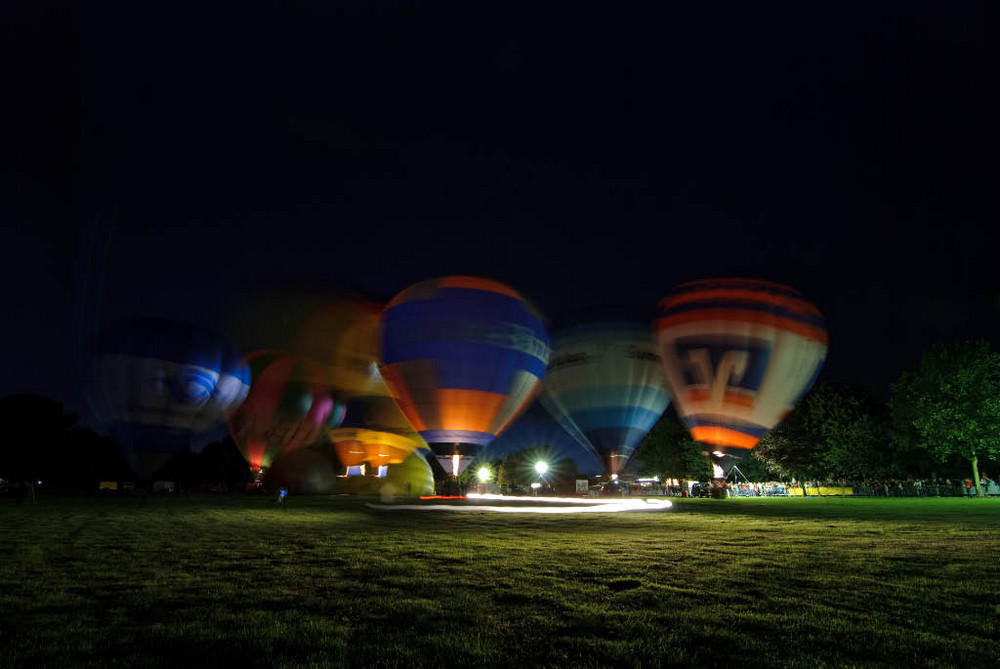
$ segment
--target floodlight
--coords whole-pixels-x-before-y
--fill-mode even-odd
[[[488,482],[491,476],[491,473],[488,467],[483,466],[478,470],[477,475],[480,482],[484,483]]]
[[[548,465],[544,461],[540,461],[535,464],[535,471],[541,475],[546,473],[548,469]]]

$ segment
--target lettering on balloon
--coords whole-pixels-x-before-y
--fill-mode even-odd
[[[552,358],[548,368],[551,371],[585,363],[589,360],[586,352],[570,353],[560,354]]]
[[[721,340],[707,342],[702,338],[678,339],[675,343],[677,355],[686,386],[707,393],[703,398],[716,402],[735,400],[737,396],[752,398],[760,389],[771,353],[770,345],[767,341],[743,338],[731,343]]]
[[[627,358],[632,359],[656,363],[657,364],[661,364],[661,359],[659,355],[653,351],[647,349],[643,349],[635,345],[629,345],[625,354]]]

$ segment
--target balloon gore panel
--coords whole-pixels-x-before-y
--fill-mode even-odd
[[[547,328],[537,311],[508,286],[476,277],[448,277],[418,283],[400,293],[388,304],[382,315],[382,375],[402,411],[427,442],[486,445],[520,412],[537,391],[548,362],[550,347]]]

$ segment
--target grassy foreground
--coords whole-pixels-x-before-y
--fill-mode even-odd
[[[265,498],[219,497],[186,498],[41,500],[33,505],[0,500],[0,666],[470,666],[651,666],[667,664],[805,666],[880,665],[997,666],[1000,613],[1000,499],[794,499],[680,500],[671,511],[652,514],[541,516],[372,511],[357,500],[293,497],[280,506]]]

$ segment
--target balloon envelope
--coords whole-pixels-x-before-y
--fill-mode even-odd
[[[325,291],[320,293],[287,289],[269,289],[248,294],[219,316],[220,325],[234,340],[242,343],[244,350],[280,350],[307,358],[323,365],[327,382],[341,398],[371,395],[390,395],[378,371],[379,351],[379,321],[383,305],[347,291]]]
[[[427,462],[421,450],[412,454],[401,463],[368,469],[365,475],[337,476],[337,492],[341,494],[380,495],[385,499],[401,496],[433,495],[435,489],[434,478],[431,466]]]
[[[322,438],[327,430],[340,424],[344,417],[345,407],[335,399],[328,384],[328,375],[325,368],[311,360],[279,351],[258,351],[246,357],[252,373],[252,382],[245,402],[228,417],[230,429],[234,440],[253,469],[269,468],[274,458],[283,452],[310,445]]]
[[[409,424],[390,396],[368,396],[355,398],[347,402],[347,412],[342,426],[329,431],[329,436],[342,464],[347,467],[370,463],[375,466],[401,463],[417,450],[429,448],[426,443]]]
[[[791,410],[814,382],[827,353],[828,339],[822,314],[795,290],[781,284],[747,279],[712,279],[682,284],[660,302],[653,330],[663,359],[666,381],[678,413],[694,438],[714,450],[744,452],[750,449]]]
[[[341,397],[349,398],[373,396],[391,397],[379,371],[379,333],[380,317],[383,305],[355,296],[342,295],[337,298],[328,298],[321,307],[309,314],[302,324],[296,344],[297,349],[327,365],[331,374],[331,383]]]
[[[389,465],[383,486],[383,492],[387,485],[392,486],[394,495],[428,495],[434,493],[435,487],[432,469],[425,459],[423,452],[415,452],[398,465]]]
[[[387,305],[382,315],[382,375],[403,413],[420,435],[440,452],[448,450],[471,453],[491,442],[535,395],[549,359],[550,345],[547,328],[537,311],[510,287],[483,278],[456,276],[420,282],[401,292]]]
[[[669,396],[665,387],[662,361],[652,341],[647,323],[627,320],[598,320],[564,328],[553,336],[553,355],[546,374],[541,401],[566,430],[575,436],[584,447],[602,459],[609,474],[617,474],[622,470],[635,449],[667,408]]]
[[[250,376],[238,353],[219,336],[198,327],[178,322],[149,319],[132,321],[114,326],[102,333],[95,368],[98,411],[102,418],[117,435],[126,458],[140,478],[147,478],[173,456],[189,450],[220,425],[225,413],[240,405],[248,393]]]

